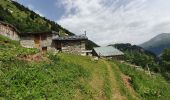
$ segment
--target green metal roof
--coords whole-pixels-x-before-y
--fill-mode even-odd
[[[120,55],[124,55],[124,53],[117,49],[112,46],[107,46],[103,47],[98,47],[94,48],[94,51],[98,54],[96,55],[106,57],[109,56],[113,56]]]

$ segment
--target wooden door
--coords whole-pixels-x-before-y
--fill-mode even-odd
[[[40,48],[40,36],[39,35],[35,35],[34,38],[35,47],[38,48]]]
[[[57,41],[56,44],[56,46],[57,50],[61,50],[61,42]]]

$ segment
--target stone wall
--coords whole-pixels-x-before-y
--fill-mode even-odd
[[[26,36],[21,36],[20,44],[24,47],[29,48],[35,48],[35,41],[34,43],[35,36],[33,35],[30,35]],[[52,35],[47,35],[47,38],[44,40],[41,39],[41,34],[40,37],[40,47],[38,49],[42,50],[42,47],[47,47],[47,51],[55,51],[54,45],[53,47],[52,45]]]
[[[85,54],[83,52],[81,52],[85,50],[85,41],[64,41],[64,43],[63,41],[61,45],[62,47],[62,51],[64,52],[76,54],[83,55]]]
[[[21,36],[20,38],[20,42],[21,46],[28,48],[34,48],[35,46],[34,40],[34,36],[32,35],[28,36]]]
[[[47,35],[47,39],[46,40],[42,40],[41,43],[41,47],[47,47],[47,51],[56,51],[56,50],[52,43],[53,43],[52,39],[52,35],[50,34],[51,35]]]
[[[40,47],[47,47],[51,46],[52,40],[52,36],[51,35],[47,35],[47,38],[44,40],[41,39],[40,42]]]
[[[0,23],[0,34],[9,38],[13,40],[19,41],[20,40],[18,34],[12,26],[11,28],[11,26]]]

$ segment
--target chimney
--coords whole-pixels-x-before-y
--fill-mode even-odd
[[[86,37],[86,31],[84,31],[85,35]]]

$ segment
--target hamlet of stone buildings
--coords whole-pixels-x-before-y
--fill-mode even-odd
[[[22,46],[28,48],[37,48],[43,51],[51,51],[60,52],[58,51],[72,53],[82,55],[86,55],[86,50],[85,43],[86,45],[86,40],[88,40],[87,36],[86,35],[82,35],[66,36],[61,37],[58,33],[58,32],[53,31],[45,32],[36,32],[22,33],[17,30],[14,26],[4,22],[0,22],[0,34],[5,36],[13,40],[19,41]]]
[[[81,55],[89,55],[89,53],[94,56],[101,57],[109,57],[118,58],[122,57],[123,53],[115,48],[109,47],[103,47],[95,48],[92,50],[86,50],[86,42],[88,39],[86,35],[82,35],[62,36],[57,32],[53,31],[45,32],[34,32],[22,33],[17,30],[13,25],[0,21],[0,34],[5,36],[13,40],[15,40],[20,42],[21,46],[28,48],[36,48],[42,51],[46,51],[61,52],[71,53]],[[107,56],[105,55],[106,53],[107,55]]]

